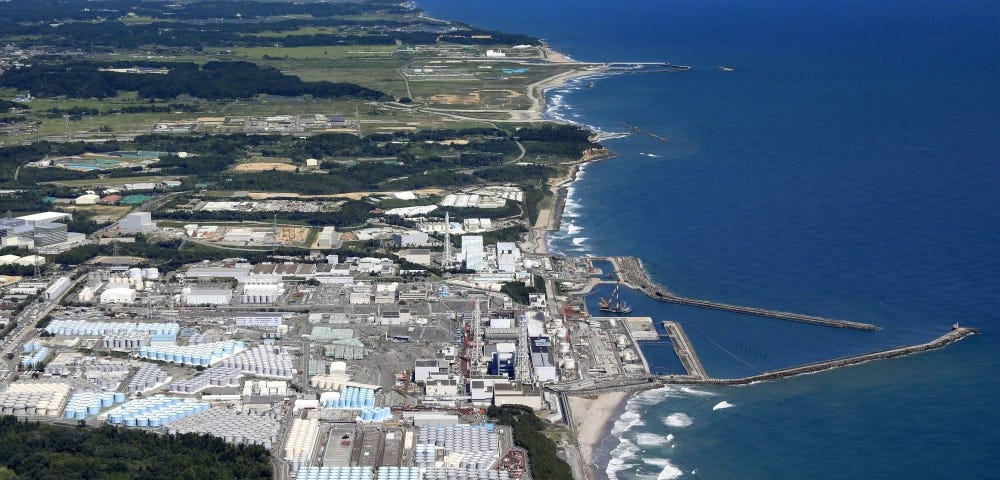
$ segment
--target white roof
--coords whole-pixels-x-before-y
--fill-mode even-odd
[[[71,219],[73,215],[66,213],[48,211],[50,212],[45,212],[17,217],[17,218],[25,221],[35,223],[41,223],[55,221],[63,219]]]

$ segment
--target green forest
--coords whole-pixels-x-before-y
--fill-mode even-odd
[[[89,62],[69,61],[57,58],[46,62],[38,61],[32,66],[7,71],[0,79],[0,86],[30,91],[35,97],[104,98],[116,97],[119,91],[136,91],[140,97],[152,99],[171,99],[183,94],[208,100],[243,99],[262,94],[285,96],[310,95],[317,98],[355,98],[367,100],[392,100],[382,92],[350,83],[337,83],[325,81],[307,82],[269,67],[262,67],[250,62],[237,61],[231,62],[213,61],[200,66],[194,63],[172,62],[161,64],[141,64],[147,67],[169,67],[169,72],[165,74],[124,73],[99,70],[103,67],[125,68],[135,66],[136,62],[106,65]]]
[[[260,446],[237,446],[228,444],[219,438],[203,435],[188,434],[176,436],[163,436],[143,431],[104,426],[95,429],[22,422],[12,417],[1,417],[0,422],[0,479],[57,479],[61,480],[86,479],[201,480],[205,479],[234,480],[271,479],[272,473],[268,451]]]
[[[551,480],[573,480],[572,472],[568,464],[557,455],[557,447],[554,441],[544,434],[547,427],[546,422],[536,416],[530,408],[522,405],[507,405],[500,407],[490,406],[486,414],[498,424],[512,426],[515,443],[528,451],[532,478]]]

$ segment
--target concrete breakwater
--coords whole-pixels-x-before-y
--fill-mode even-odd
[[[691,343],[681,327],[678,323],[670,321],[663,321],[662,324],[674,347],[675,352],[680,360],[688,376],[701,379],[707,379],[709,377]]]
[[[707,378],[698,378],[694,376],[660,376],[657,381],[667,384],[729,385],[733,386],[746,385],[758,382],[776,380],[801,375],[815,373],[841,367],[854,365],[875,360],[889,359],[942,348],[963,338],[978,333],[978,329],[966,327],[956,327],[938,338],[926,343],[901,347],[875,352],[772,371],[753,376],[729,379]]]
[[[678,296],[653,282],[639,259],[635,257],[609,257],[615,267],[616,273],[622,282],[656,300],[683,305],[779,319],[839,328],[849,328],[868,331],[874,331],[879,328],[872,324],[827,318],[823,317],[754,307],[733,305],[706,300]]]
[[[743,386],[766,381],[774,381],[792,377],[820,372],[837,368],[855,365],[871,361],[895,358],[942,348],[973,334],[979,333],[978,329],[966,327],[957,327],[937,338],[926,343],[901,347],[875,352],[772,371],[748,377],[726,379],[692,375],[664,375],[628,376],[611,382],[592,384],[550,384],[545,388],[560,395],[564,401],[570,396],[579,396],[598,395],[610,392],[633,392],[659,388],[669,385],[698,385]],[[696,357],[696,353],[691,349],[690,354]]]

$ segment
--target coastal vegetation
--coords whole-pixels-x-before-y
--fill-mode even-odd
[[[248,480],[273,478],[268,450],[258,446],[232,445],[217,437],[189,434],[174,436],[163,436],[139,430],[118,428],[106,425],[96,429],[81,428],[19,421],[13,417],[1,417],[0,425],[0,478],[27,479],[81,479],[94,478],[117,479],[141,478],[150,480],[161,479],[235,479]]]
[[[487,415],[498,424],[511,426],[513,430],[513,435],[516,445],[528,451],[532,477],[549,480],[573,480],[572,472],[568,464],[557,455],[557,447],[554,441],[545,434],[548,424],[534,414],[530,407],[519,405],[505,405],[501,407],[493,406],[488,408]]]

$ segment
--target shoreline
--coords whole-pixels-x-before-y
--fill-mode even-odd
[[[573,415],[575,425],[572,426],[581,456],[581,470],[586,480],[599,480],[607,477],[595,462],[595,452],[612,434],[613,425],[621,415],[628,401],[634,395],[629,392],[612,392],[595,396],[594,398],[580,397],[569,397],[569,410],[577,412],[587,412],[587,415]]]
[[[567,455],[575,474],[583,474],[582,480],[598,480],[607,478],[606,474],[596,462],[596,453],[607,438],[611,437],[614,424],[624,411],[634,392],[613,392],[597,395],[592,398],[568,396],[568,404],[563,406],[571,411],[574,425],[569,425],[575,439],[579,453],[579,462],[573,462],[575,455]],[[548,189],[552,196],[551,207],[539,211],[536,221],[525,235],[522,247],[526,253],[549,256],[548,232],[560,230],[570,186],[577,181],[584,167],[590,163],[612,158],[616,155],[602,144],[601,147],[586,151],[578,160],[569,164],[569,170],[561,176],[547,179]],[[559,88],[572,81],[590,76],[600,76],[608,73],[606,69],[594,70],[575,70],[547,78],[529,86],[533,104],[527,112],[533,117],[531,121],[566,123],[577,125],[590,131],[595,141],[600,143],[608,139],[619,138],[624,135],[607,133],[590,126],[564,119],[552,118],[547,115],[548,105],[546,94],[549,90]],[[542,48],[547,59],[558,58],[558,63],[579,63],[543,44]]]

